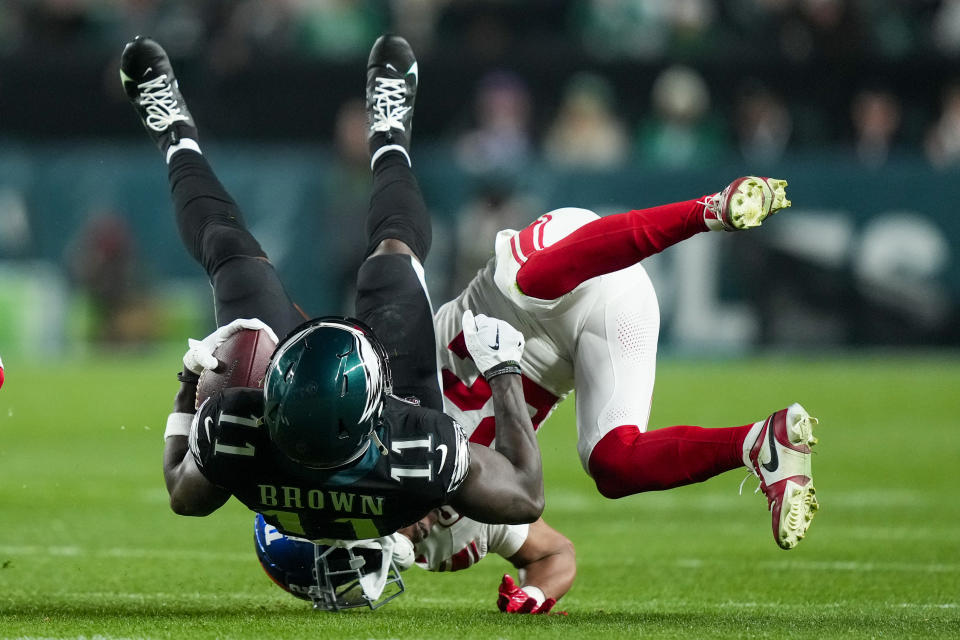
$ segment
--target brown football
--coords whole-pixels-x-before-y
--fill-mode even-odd
[[[243,329],[234,334],[216,349],[213,354],[220,363],[215,370],[204,370],[200,376],[197,388],[196,406],[198,407],[207,398],[226,388],[239,387],[262,388],[266,370],[276,345],[269,333],[264,330]]]

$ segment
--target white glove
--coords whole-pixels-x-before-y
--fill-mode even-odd
[[[462,327],[466,346],[478,369],[487,377],[494,368],[501,369],[505,363],[514,364],[516,371],[511,371],[519,374],[519,364],[525,343],[523,335],[507,322],[481,314],[474,316],[471,310],[467,309],[463,314]]]
[[[189,370],[198,375],[205,369],[215,370],[219,363],[213,352],[231,336],[243,329],[266,330],[275,342],[278,342],[276,335],[270,327],[257,318],[249,319],[241,318],[221,327],[202,340],[188,339],[188,350],[183,357],[184,366]]]
[[[404,571],[413,565],[415,560],[415,552],[413,543],[409,538],[399,532],[395,532],[389,536],[394,542],[392,551],[393,559],[399,570]]]

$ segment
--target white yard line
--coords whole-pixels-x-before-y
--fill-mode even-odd
[[[90,636],[57,636],[53,637],[39,636],[25,636],[9,637],[3,636],[0,640],[145,640],[142,638],[134,638],[123,636],[116,636],[97,634]]]
[[[876,572],[880,571],[895,572],[936,573],[951,573],[960,572],[960,563],[920,563],[871,561],[867,562],[847,561],[787,560],[781,561],[762,561],[755,563],[753,567],[771,570],[783,571],[788,570],[846,572]],[[681,558],[676,560],[676,565],[681,568],[692,569],[715,567],[732,566],[733,562],[706,560],[698,558]]]
[[[757,485],[748,479],[741,496],[734,482],[728,492],[705,491],[695,496],[692,492],[650,494],[648,499],[632,498],[628,508],[632,511],[670,511],[680,509],[691,509],[713,511],[720,511],[737,508],[755,499],[765,504],[761,495],[753,496],[753,491]],[[929,508],[941,505],[940,497],[932,491],[922,491],[907,489],[842,491],[829,494],[829,505],[849,511],[861,509],[875,511],[879,504],[883,509],[920,508]],[[598,493],[552,491],[547,487],[547,505],[550,510],[563,511],[579,511],[593,507],[605,501]]]
[[[822,609],[839,609],[869,606],[882,606],[906,609],[933,609],[952,610],[960,608],[960,603],[954,602],[934,603],[916,602],[884,603],[856,601],[844,601],[804,603],[769,601],[756,602],[752,601],[737,601],[711,602],[700,600],[662,600],[658,599],[639,602],[634,599],[616,601],[608,601],[604,611],[611,612],[615,608],[638,613],[679,609],[773,609],[778,610],[789,609],[808,610],[812,605]],[[416,601],[427,604],[450,605],[452,598],[418,597]],[[584,611],[575,595],[567,598],[563,601],[573,607],[577,607],[578,611]],[[463,602],[473,602],[468,598],[455,598],[454,601]]]
[[[250,562],[254,560],[255,556],[252,544],[249,553],[233,552],[223,552],[200,550],[183,550],[144,548],[130,548],[90,549],[77,546],[6,545],[0,545],[0,555],[22,556],[27,555],[41,555],[63,557],[91,557],[124,558],[169,559],[222,560],[241,562]]]
[[[165,602],[171,602],[187,600],[205,601],[218,600],[232,600],[263,599],[263,591],[201,592],[156,592],[144,593],[101,591],[57,591],[53,592],[45,592],[48,598],[52,597],[69,599],[84,600],[88,599],[137,601],[142,602],[158,600]],[[283,591],[277,590],[277,595],[286,595]]]
[[[90,549],[77,546],[0,545],[0,555],[21,556],[168,559],[212,560],[236,562],[253,563],[255,556],[253,548],[249,552],[226,552],[202,550],[183,550],[144,548],[132,548]],[[829,572],[883,572],[950,573],[960,572],[960,563],[883,561],[807,560],[758,561],[754,567],[772,570],[822,571]],[[675,566],[685,569],[696,569],[731,566],[736,563],[730,561],[696,558],[676,558],[672,562]]]

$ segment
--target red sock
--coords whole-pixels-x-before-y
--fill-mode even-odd
[[[743,441],[753,424],[730,428],[703,428],[695,426],[672,426],[643,433],[634,425],[618,426],[600,440],[592,452],[589,461],[589,469],[601,494],[611,499],[648,491],[667,489],[703,481],[722,472],[743,466]]]
[[[703,220],[703,206],[696,199],[604,217],[585,225],[554,244],[533,253],[518,271],[517,282],[520,288],[526,295],[542,299],[554,299],[572,290],[587,279],[628,267],[679,242],[707,229]]]

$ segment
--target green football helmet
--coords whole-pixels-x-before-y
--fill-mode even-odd
[[[271,359],[264,382],[265,419],[273,445],[287,458],[302,466],[314,469],[332,469],[352,463],[366,452],[372,439],[378,439],[374,431],[378,424],[385,397],[392,390],[387,352],[368,326],[352,318],[322,317],[307,322],[294,329],[278,346]]]

